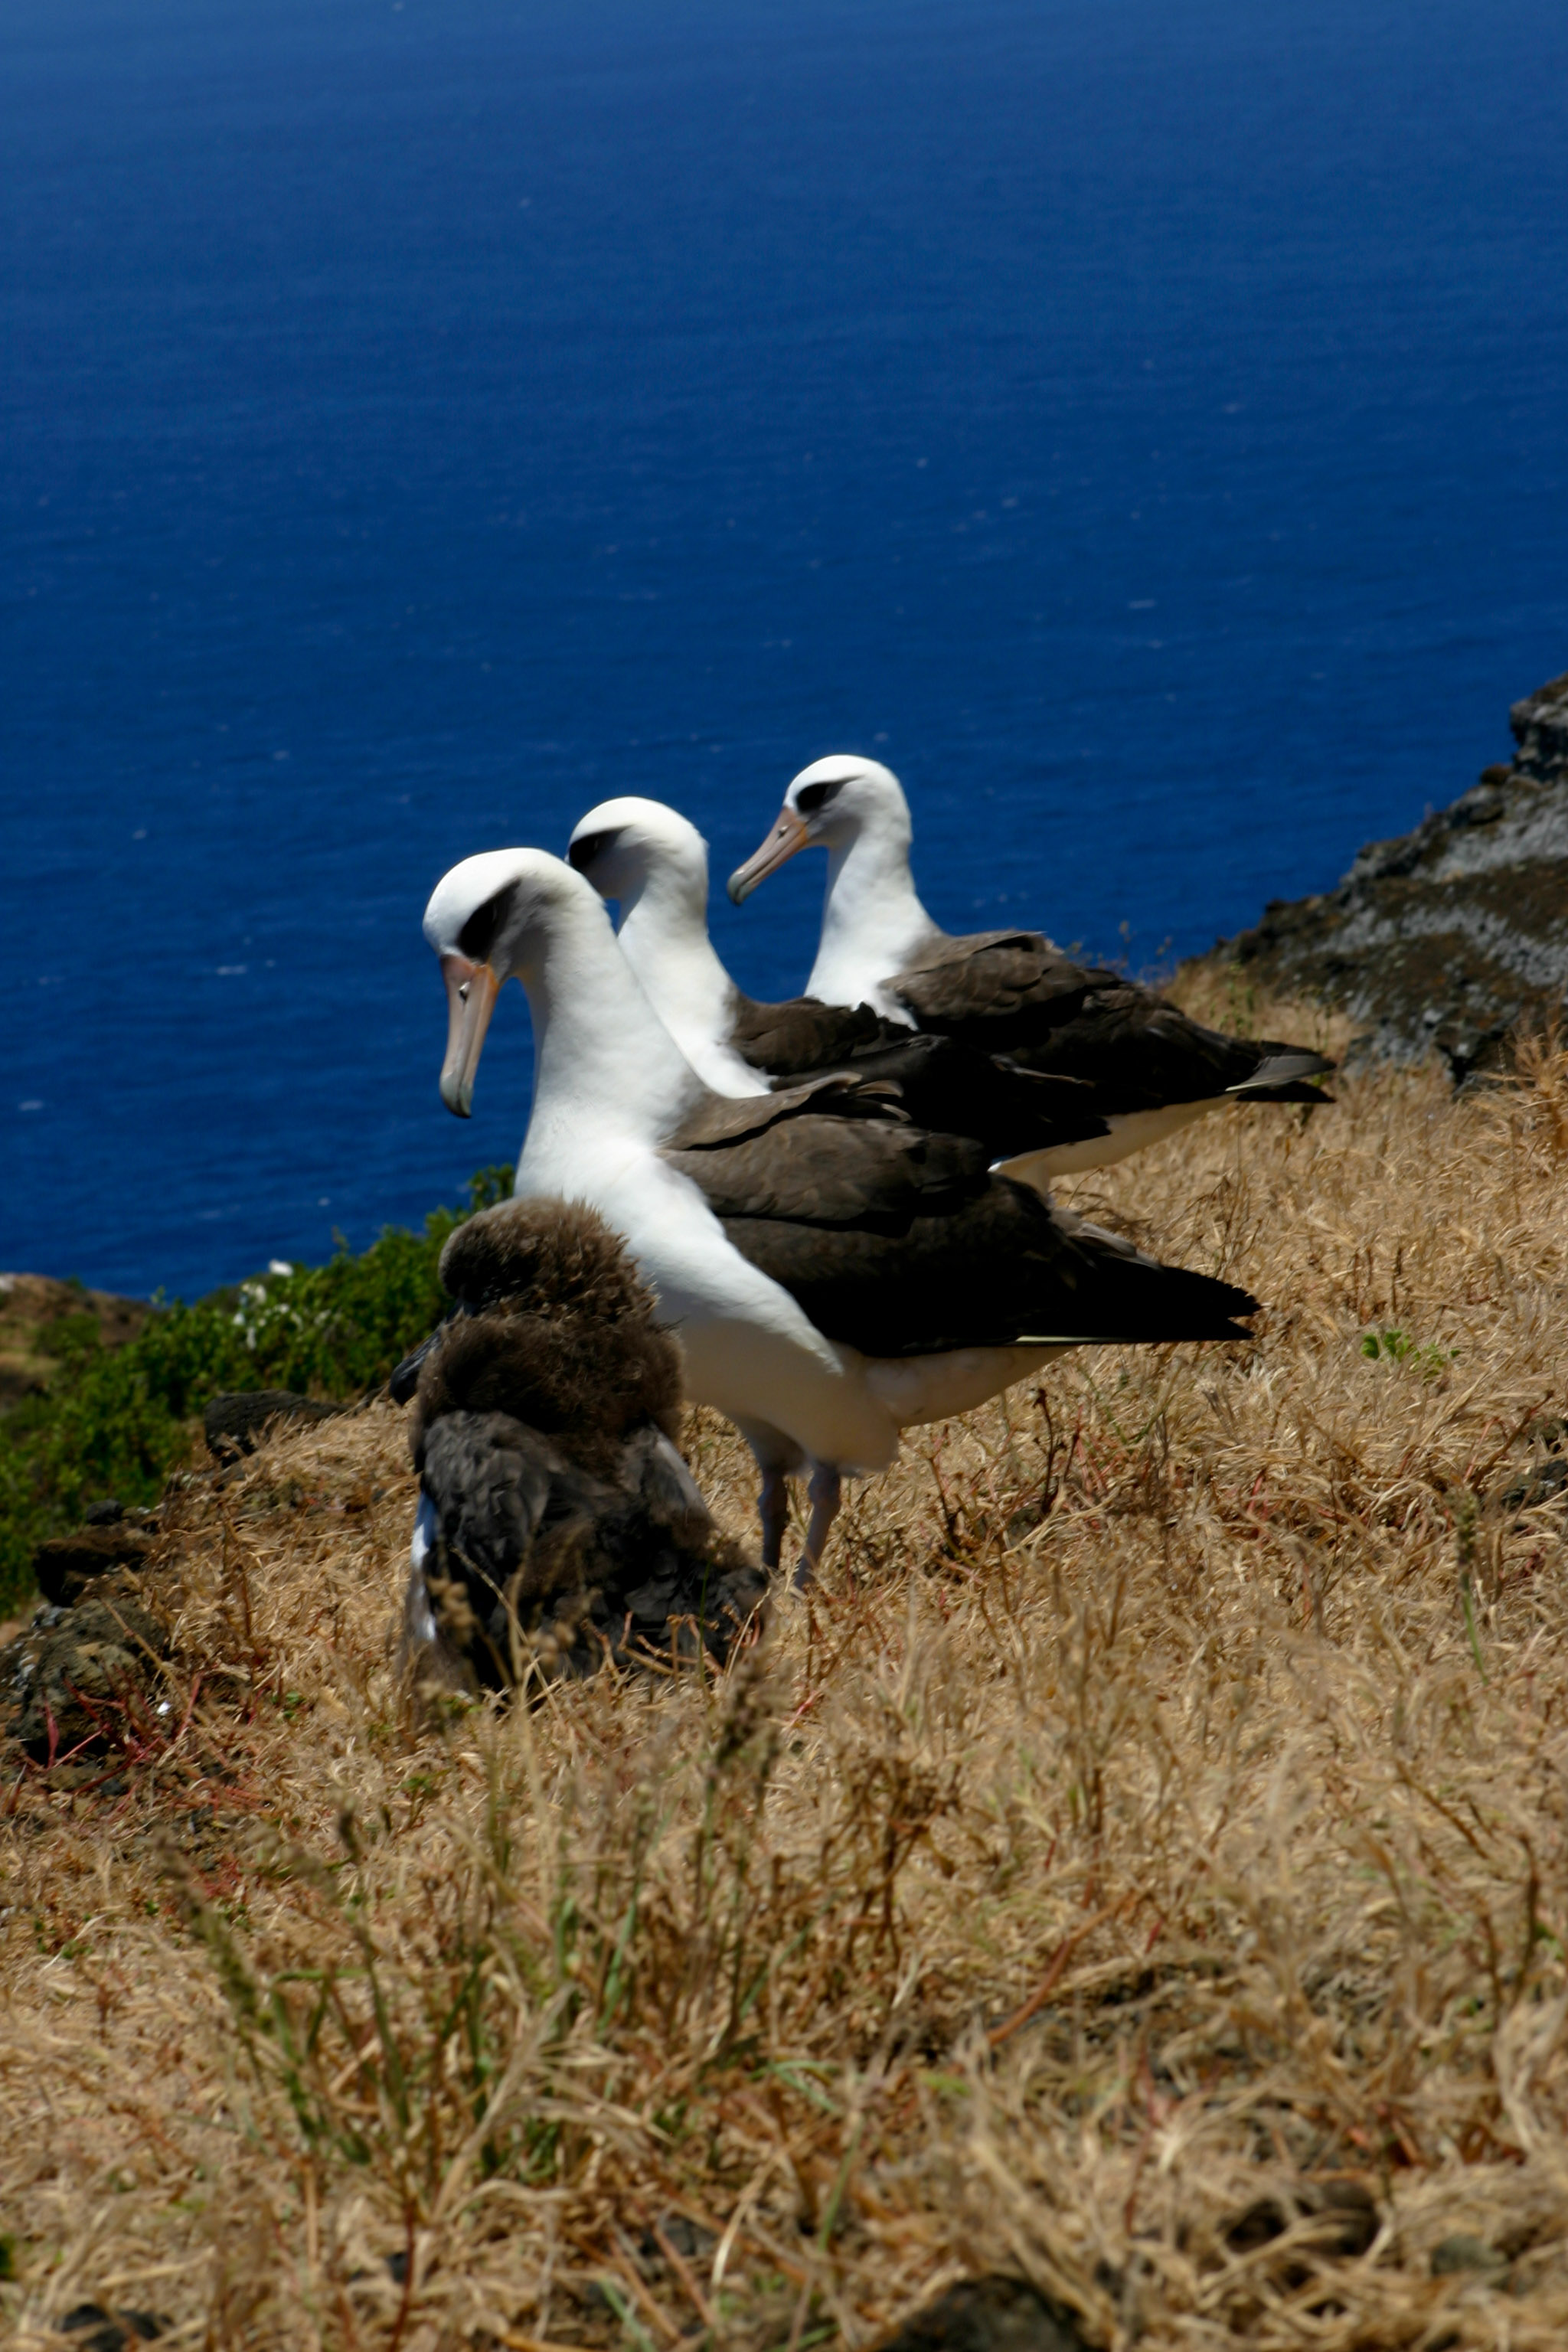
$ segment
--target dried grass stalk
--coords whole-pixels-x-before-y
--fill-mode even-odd
[[[6,1788],[0,2143],[16,2277],[0,2294],[20,2347],[84,2300],[167,2318],[172,2344],[432,2352],[451,2345],[862,2345],[934,2287],[991,2265],[1032,2278],[1100,2346],[1556,2347],[1568,2339],[1565,1509],[1552,1473],[1563,1389],[1565,1059],[1542,1052],[1518,1085],[1456,1103],[1423,1076],[1350,1078],[1322,1114],[1236,1113],[1075,1190],[1077,1204],[1268,1299],[1255,1349],[1085,1353],[966,1422],[914,1438],[898,1472],[856,1494],[817,1591],[782,1603],[764,1646],[712,1673],[605,1675],[512,1708],[457,1703],[434,1728],[404,1704],[391,1660],[413,1500],[401,1415],[382,1405],[279,1441],[236,1473],[190,1483],[148,1587],[173,1623],[169,1713],[110,1753],[50,1773],[12,1763]],[[734,1533],[748,1532],[748,1462],[724,1425],[701,1414],[688,1428],[697,1472]]]

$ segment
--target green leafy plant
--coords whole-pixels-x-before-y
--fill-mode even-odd
[[[1361,1341],[1361,1354],[1367,1359],[1410,1366],[1427,1381],[1437,1379],[1456,1359],[1457,1351],[1431,1344],[1420,1345],[1396,1328],[1366,1331]]]
[[[94,1500],[111,1495],[129,1506],[153,1502],[169,1473],[190,1451],[195,1420],[212,1395],[229,1390],[279,1388],[342,1400],[375,1388],[447,1310],[437,1267],[442,1244],[463,1218],[507,1195],[513,1171],[491,1166],[470,1180],[467,1210],[438,1209],[426,1218],[423,1234],[389,1226],[364,1253],[340,1251],[327,1265],[252,1278],[187,1304],[162,1302],[142,1333],[118,1351],[104,1348],[91,1316],[71,1317],[51,1329],[47,1343],[59,1368],[47,1392],[26,1400],[0,1423],[0,1608],[16,1605],[31,1589],[31,1558],[39,1540],[73,1524]]]

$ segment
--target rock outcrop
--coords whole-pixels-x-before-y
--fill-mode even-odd
[[[0,1698],[7,1686],[16,1707],[5,1730],[34,1760],[52,1766],[57,1760],[149,1745],[169,1706],[159,1709],[158,1689],[169,1647],[168,1629],[147,1610],[132,1579],[109,1575],[68,1608],[46,1605],[36,1612],[29,1625],[0,1653]]]
[[[1511,764],[1488,766],[1474,787],[1406,835],[1365,846],[1336,889],[1299,901],[1271,901],[1261,922],[1198,961],[1199,968],[1238,967],[1250,981],[1279,996],[1316,999],[1367,1024],[1349,1057],[1415,1061],[1435,1052],[1444,1057],[1457,1084],[1478,1070],[1507,1066],[1512,1034],[1550,1028],[1568,1012],[1568,680],[1566,674],[1513,707],[1510,720],[1518,748]]]
[[[348,1410],[344,1405],[288,1391],[262,1390],[222,1392],[210,1400],[204,1410],[204,1432],[208,1450],[220,1465],[231,1465],[255,1452],[259,1444],[286,1425],[313,1423]]]

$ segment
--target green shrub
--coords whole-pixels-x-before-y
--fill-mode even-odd
[[[391,1226],[361,1255],[341,1250],[328,1265],[258,1277],[186,1304],[163,1305],[136,1339],[117,1351],[104,1349],[91,1316],[74,1317],[51,1329],[47,1342],[60,1369],[47,1393],[26,1400],[0,1423],[0,1609],[14,1607],[31,1591],[31,1556],[40,1539],[77,1523],[84,1508],[110,1495],[131,1506],[155,1501],[169,1470],[190,1452],[194,1423],[211,1396],[225,1390],[282,1388],[343,1400],[374,1390],[441,1318],[449,1304],[437,1273],[441,1246],[457,1223],[510,1191],[510,1168],[480,1170],[468,1185],[469,1209],[434,1211],[420,1234]]]
[[[1457,1350],[1445,1349],[1435,1344],[1421,1345],[1395,1328],[1366,1331],[1360,1343],[1361,1354],[1370,1360],[1411,1365],[1427,1381],[1437,1379],[1457,1358]]]

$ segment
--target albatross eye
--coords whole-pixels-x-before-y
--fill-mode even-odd
[[[460,953],[475,963],[487,960],[497,939],[512,912],[516,885],[508,885],[475,910],[459,932],[456,944]]]
[[[585,874],[600,856],[614,846],[626,828],[616,825],[574,840],[568,845],[568,861],[576,871]]]
[[[830,802],[841,791],[844,778],[831,781],[814,782],[800,789],[795,797],[797,812],[804,814],[814,814]]]

